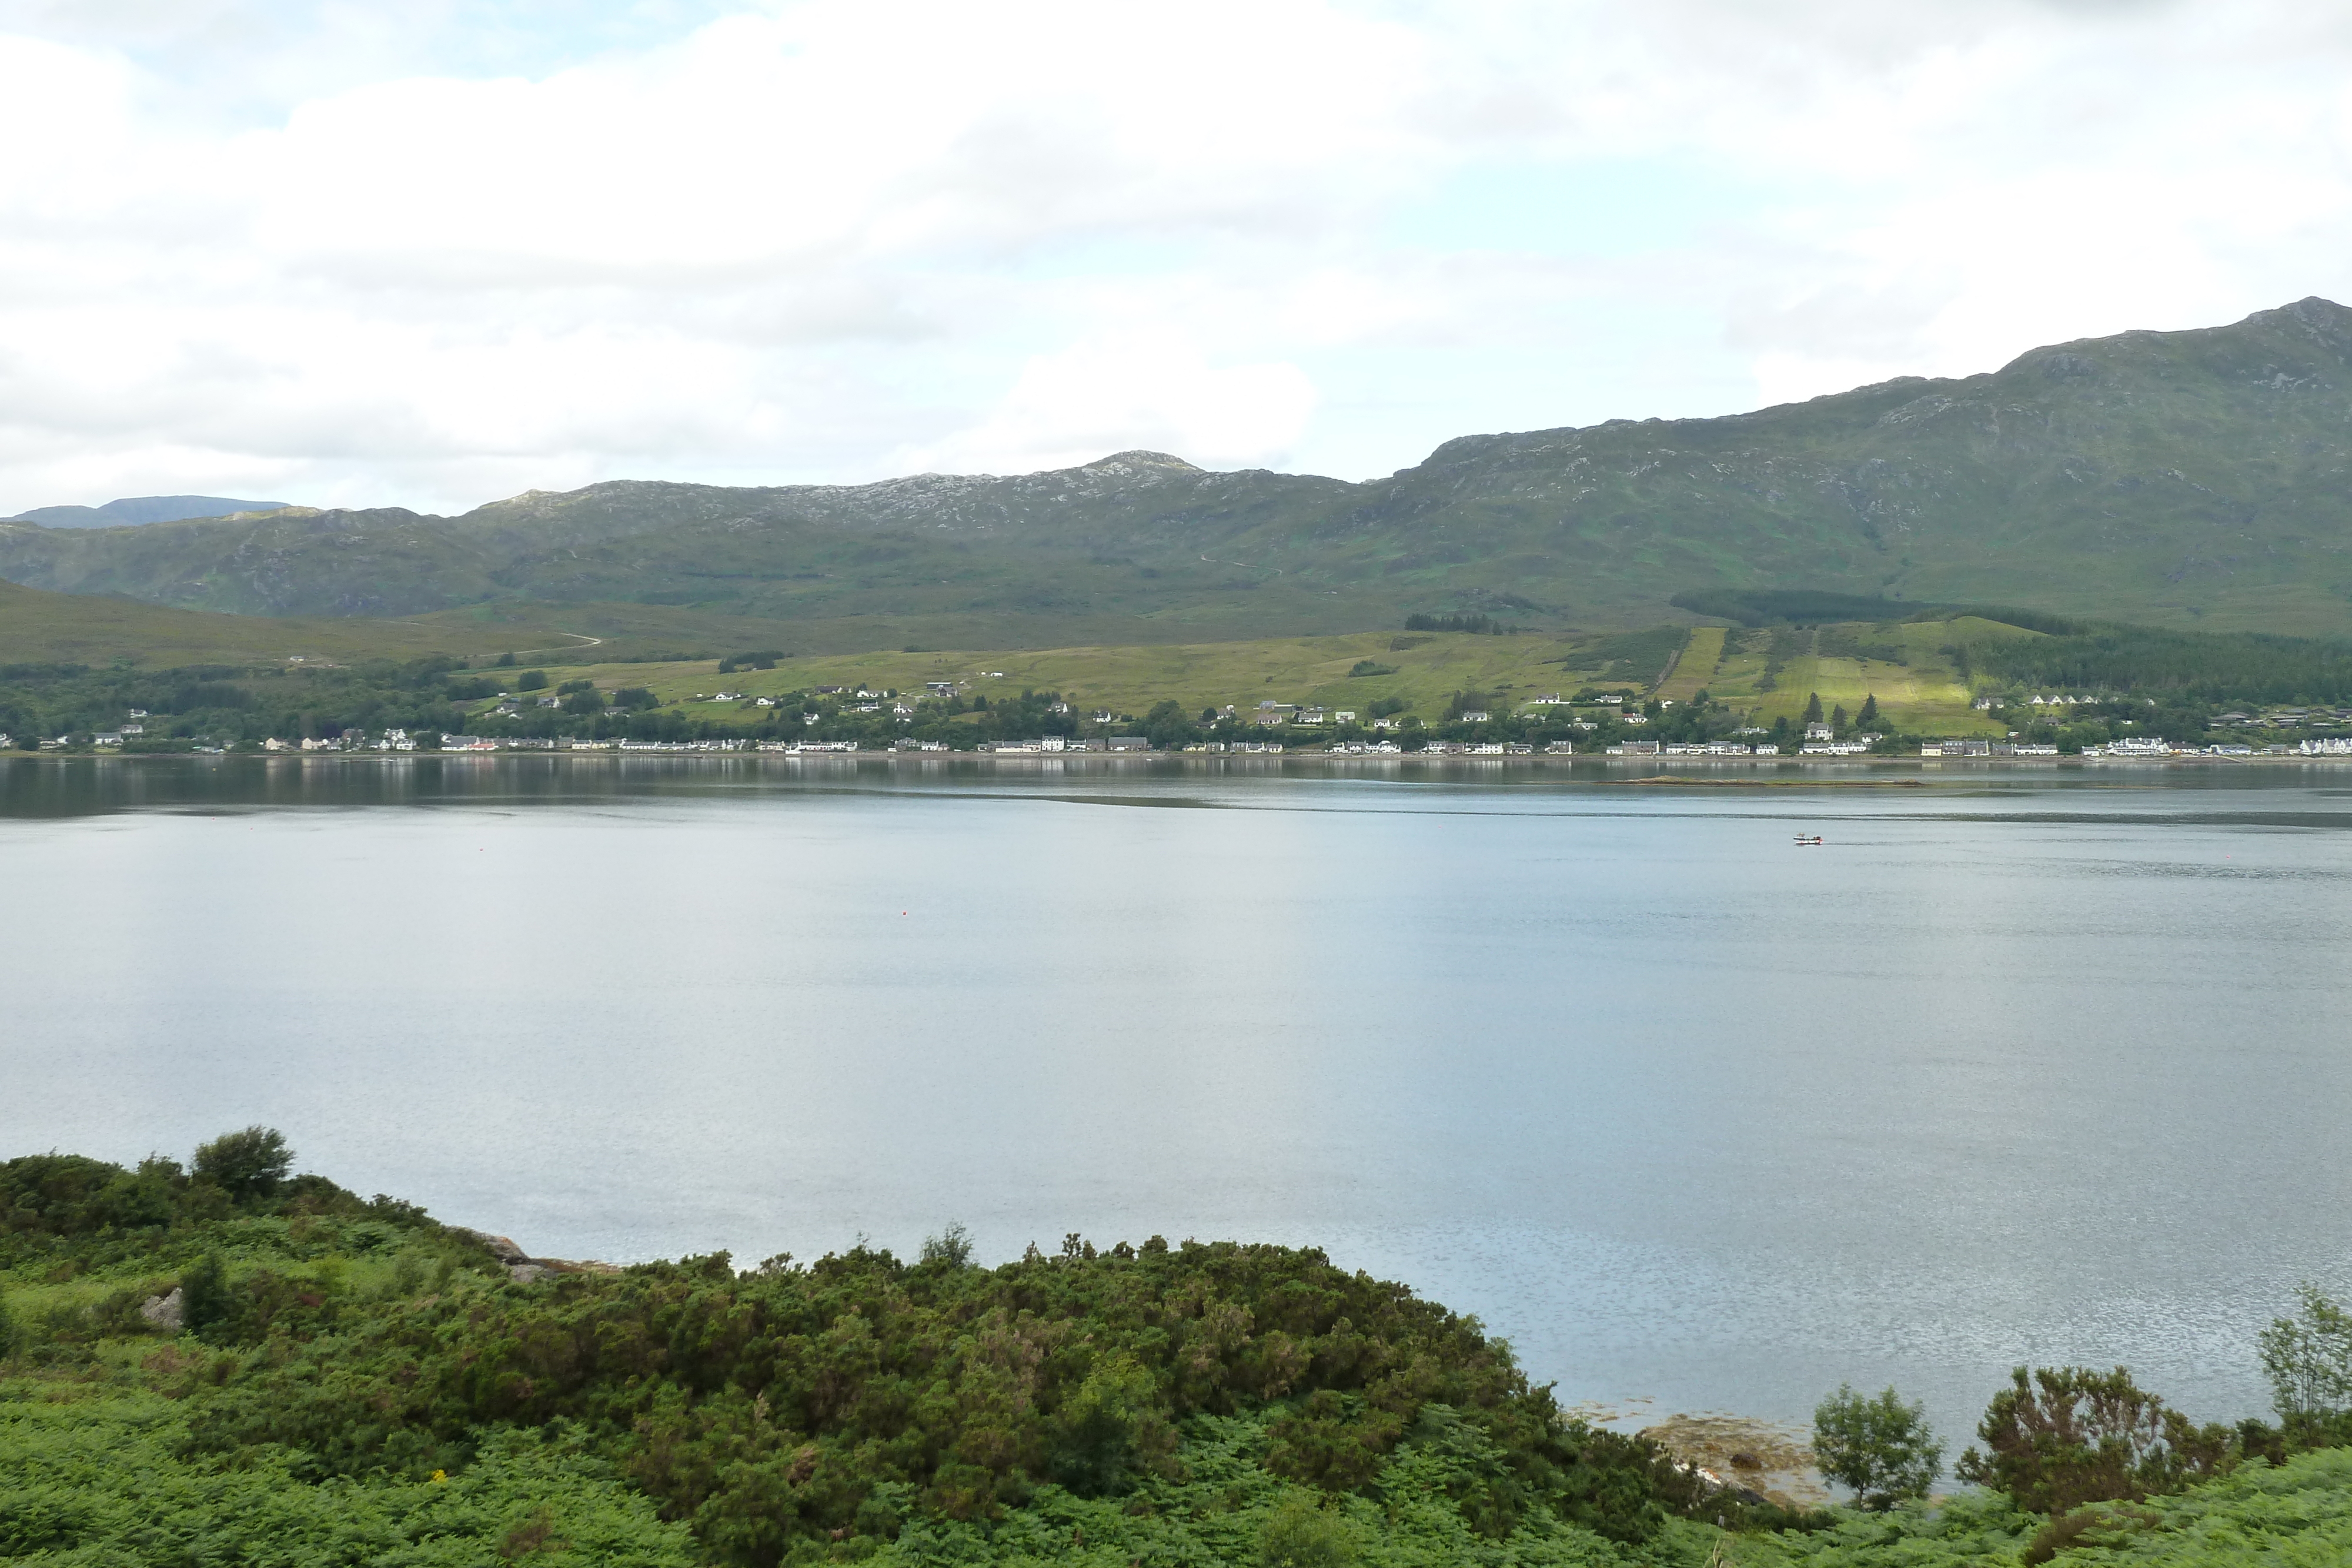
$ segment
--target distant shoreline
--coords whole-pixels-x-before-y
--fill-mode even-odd
[[[378,752],[373,749],[226,753],[0,752],[0,762],[411,764],[420,761],[476,763],[520,760],[610,763],[623,761],[753,761],[764,764],[972,764],[1131,768],[1138,764],[1234,767],[1262,770],[1301,763],[1350,767],[1603,768],[1649,783],[1734,784],[1748,779],[1687,777],[1683,770],[1697,767],[1718,772],[1839,773],[1867,769],[1901,778],[1846,779],[1845,783],[1922,782],[1950,768],[1975,774],[1992,770],[2171,767],[2339,767],[2352,764],[2352,755],[1928,758],[1898,756],[1843,758],[1717,757],[1628,758],[1596,755],[1357,755],[1293,750],[1279,754],[1158,752],[916,752],[878,749],[852,752],[704,751],[683,747],[674,750],[623,752],[603,749]]]

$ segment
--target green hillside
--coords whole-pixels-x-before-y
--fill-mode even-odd
[[[446,653],[461,658],[493,655],[509,646],[539,645],[556,650],[586,645],[583,637],[568,636],[538,612],[495,625],[455,616],[427,622],[320,617],[267,618],[170,608],[125,599],[45,591],[0,581],[0,664],[108,664],[122,662],[156,665],[413,657]]]
[[[0,523],[0,577],[47,589],[267,615],[404,616],[501,604],[620,607],[789,624],[796,651],[1208,642],[1393,628],[1408,612],[1479,611],[1537,628],[1633,626],[1679,617],[1678,595],[1801,589],[1908,601],[1991,602],[2151,623],[2339,634],[2352,631],[2352,310],[2315,298],[2210,330],[2128,334],[2034,350],[1994,373],[1943,382],[1909,378],[1743,415],[1460,437],[1391,477],[1360,484],[1259,471],[1213,474],[1165,455],[1129,451],[1076,468],[1011,477],[920,476],[866,486],[743,487],[614,481],[563,494],[530,493],[450,518],[392,510],[278,512],[98,529]]]

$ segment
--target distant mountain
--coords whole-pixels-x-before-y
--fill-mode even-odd
[[[2,520],[30,522],[45,528],[106,528],[196,518],[217,517],[242,512],[266,512],[284,509],[288,504],[199,496],[171,496],[116,499],[99,507],[58,506],[36,508]]]
[[[1208,472],[1164,454],[1125,452],[1080,467],[1012,477],[923,476],[856,486],[729,487],[623,481],[490,503],[457,517],[288,507],[267,516],[91,533],[0,523],[0,577],[52,589],[258,613],[401,614],[492,601],[632,602],[827,624],[831,646],[864,634],[877,647],[987,628],[987,647],[1093,641],[1192,641],[1396,625],[1407,612],[1480,611],[1526,624],[1633,624],[1688,616],[1669,601],[1709,590],[1806,589],[1916,601],[1989,602],[2163,622],[2352,634],[2352,310],[2315,298],[2220,328],[2078,341],[2030,351],[1996,372],[1956,380],[1904,379],[1742,415],[1460,437],[1392,476],[1360,484],[1259,471]]]

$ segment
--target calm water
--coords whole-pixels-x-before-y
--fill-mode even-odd
[[[0,763],[0,1154],[58,1147],[129,1160],[257,1120],[287,1129],[310,1167],[562,1256],[820,1253],[864,1235],[899,1250],[959,1218],[992,1261],[1061,1239],[1244,1238],[1304,1242],[1481,1316],[1567,1397],[1800,1418],[1839,1380],[1921,1392],[1958,1436],[2015,1361],[2124,1362],[2201,1416],[2263,1409],[2252,1337],[2303,1277],[2352,1284],[2344,1216],[2352,1178],[2352,770],[1986,772],[1922,789],[1630,789],[1554,769],[824,767],[731,760],[467,759],[370,763]]]

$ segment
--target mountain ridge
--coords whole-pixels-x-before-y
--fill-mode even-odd
[[[1904,377],[1738,414],[1458,435],[1391,476],[1359,482],[1263,470],[1207,471],[1172,455],[1132,449],[1071,467],[1015,476],[919,474],[848,486],[723,486],[618,478],[565,492],[530,491],[446,518],[398,509],[312,510],[89,530],[0,523],[0,577],[44,588],[263,614],[405,614],[499,602],[683,604],[782,621],[887,622],[894,638],[933,619],[984,620],[1005,644],[1067,642],[1070,626],[1119,624],[1145,642],[1391,626],[1408,611],[1480,611],[1534,624],[1632,624],[1690,617],[1668,601],[1693,590],[1807,588],[1907,600],[2005,602],[2058,612],[2352,634],[2352,310],[2315,296],[2220,327],[2077,340],[2029,350],[1997,370],[1960,378]]]
[[[182,495],[118,498],[97,507],[68,505],[32,508],[0,521],[28,522],[49,528],[97,528],[133,526],[197,517],[213,517],[283,509],[287,503],[257,502],[227,497]]]

